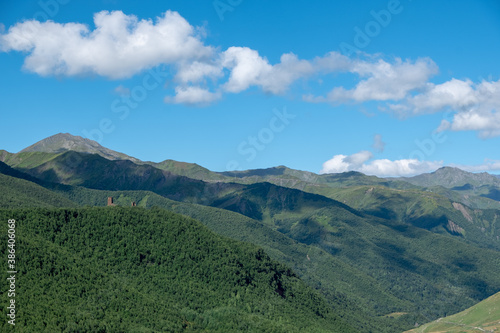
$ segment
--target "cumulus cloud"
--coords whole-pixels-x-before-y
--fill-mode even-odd
[[[494,110],[471,109],[467,111],[462,111],[455,114],[451,122],[447,120],[443,120],[437,130],[438,131],[450,130],[455,131],[477,131],[480,138],[485,139],[495,137],[500,135],[500,113]]]
[[[218,92],[211,92],[208,90],[197,86],[193,86],[181,87],[179,86],[174,89],[176,93],[174,97],[169,96],[164,99],[166,103],[180,104],[193,105],[204,105],[209,104],[221,98],[221,94]]]
[[[247,89],[252,85],[258,84],[262,76],[271,71],[272,67],[267,60],[261,57],[260,56],[257,51],[246,47],[231,47],[223,53],[223,66],[232,70],[227,82],[224,87],[224,89],[230,92],[237,93]]]
[[[336,87],[329,92],[326,97],[315,97],[307,96],[304,100],[315,102],[331,102],[335,103],[348,102],[356,102],[377,101],[400,100],[408,96],[410,92],[417,90],[425,86],[431,76],[437,73],[438,69],[436,64],[430,58],[422,58],[414,62],[396,59],[394,63],[389,63],[381,59],[374,62],[371,60],[359,60],[352,62],[349,70],[363,78],[353,89],[346,89],[343,87]]]
[[[425,92],[422,93],[408,99],[409,104],[412,106],[412,111],[415,113],[419,113],[428,111],[433,112],[437,110],[441,110],[448,107],[455,109],[461,109],[469,107],[478,101],[470,80],[463,81],[461,80],[453,79],[451,80],[437,85],[429,83]]]
[[[311,75],[318,72],[324,72],[343,66],[341,57],[336,57],[330,53],[323,58],[317,58],[313,61],[301,60],[293,53],[282,54],[279,63],[272,65],[256,51],[245,47],[229,47],[223,54],[223,67],[230,70],[230,75],[228,81],[224,84],[224,89],[229,92],[236,93],[247,89],[251,86],[258,86],[265,92],[276,94],[281,94],[285,92],[291,84],[297,80]]]
[[[185,59],[197,59],[210,56],[214,51],[212,47],[205,46],[196,33],[196,29],[176,12],[168,11],[154,22],[150,20],[139,20],[135,15],[126,15],[120,11],[102,11],[94,15],[95,29],[91,30],[85,25],[77,23],[60,24],[51,21],[43,22],[31,20],[18,23],[9,28],[8,32],[0,37],[0,47],[5,52],[13,50],[30,53],[25,59],[24,68],[43,76],[55,75],[66,76],[93,74],[114,79],[126,78],[159,64],[173,64]]]
[[[370,163],[362,166],[359,171],[368,175],[374,175],[382,177],[405,176],[411,176],[424,173],[432,172],[443,166],[443,161],[420,161],[416,159],[405,159],[397,160],[379,159],[370,162]]]
[[[207,78],[214,80],[222,76],[223,76],[223,68],[220,62],[215,61],[211,62],[193,61],[194,62],[184,61],[178,65],[178,71],[175,77],[176,80],[182,83],[197,83],[206,80]]]
[[[436,125],[439,131],[477,131],[481,138],[500,136],[500,81],[484,81],[477,83],[467,80],[452,79],[443,83],[432,83],[428,80],[439,71],[437,66],[430,58],[420,58],[415,60],[383,59],[379,56],[362,55],[356,59],[334,52],[306,60],[293,53],[283,53],[278,62],[273,64],[256,50],[242,46],[232,46],[224,50],[204,43],[202,29],[193,26],[176,11],[167,11],[155,19],[139,19],[133,15],[127,15],[120,11],[102,11],[95,14],[93,27],[73,22],[63,24],[50,21],[27,20],[15,24],[7,29],[0,29],[0,52],[18,51],[26,54],[23,69],[45,76],[68,76],[95,75],[117,80],[131,77],[154,66],[166,65],[173,70],[173,95],[165,98],[167,103],[182,103],[201,106],[220,100],[223,94],[243,92],[253,86],[269,94],[285,94],[296,81],[315,77],[320,81],[330,73],[350,73],[357,77],[357,81],[352,88],[334,84],[325,96],[310,94],[303,96],[303,100],[310,102],[347,103],[381,102],[379,106],[402,116],[415,115],[451,110],[455,116]],[[120,85],[115,92],[119,94],[130,94]],[[380,142],[376,150],[383,150]]]
[[[469,80],[459,80],[454,78],[442,84],[427,84],[426,89],[419,94],[408,98],[400,104],[395,104],[390,106],[393,111],[405,114],[417,114],[438,112],[448,110],[454,112],[452,120],[442,120],[437,130],[440,131],[448,130],[457,131],[477,131],[480,138],[489,138],[500,135],[500,81],[483,81],[476,84]]]
[[[443,161],[420,161],[416,159],[402,159],[398,160],[380,159],[371,160],[373,157],[372,153],[365,151],[360,152],[349,156],[343,155],[336,155],[331,159],[325,162],[320,172],[321,174],[330,173],[339,173],[349,171],[357,171],[369,175],[373,175],[381,177],[410,176],[433,171],[443,166]]]
[[[461,165],[455,164],[451,165],[451,166],[459,168],[466,171],[473,172],[483,172],[500,171],[500,160],[485,160],[483,164],[477,165]]]
[[[362,151],[349,156],[343,155],[336,155],[331,159],[325,162],[322,169],[319,173],[337,173],[355,170],[359,169],[364,163],[373,157],[372,153],[368,151]]]
[[[168,11],[154,20],[139,20],[135,15],[127,15],[120,11],[102,11],[94,15],[94,28],[78,23],[58,23],[51,21],[43,22],[29,20],[12,25],[6,33],[0,32],[0,52],[19,51],[27,54],[24,64],[25,69],[43,76],[62,76],[97,75],[112,79],[121,79],[128,78],[152,67],[162,64],[170,65],[176,70],[174,81],[180,85],[176,89],[175,96],[166,98],[168,102],[201,100],[205,102],[217,100],[221,93],[209,93],[208,84],[214,84],[219,92],[238,93],[255,86],[267,93],[276,94],[284,94],[295,81],[315,74],[346,70],[352,65],[352,61],[347,57],[337,52],[331,52],[322,57],[317,57],[311,60],[304,60],[292,53],[284,53],[277,64],[272,64],[255,50],[245,47],[234,46],[222,51],[215,47],[204,44],[199,28],[193,27],[178,12]]]

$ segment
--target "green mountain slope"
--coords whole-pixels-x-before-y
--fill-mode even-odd
[[[498,211],[474,209],[402,180],[386,180],[354,172],[331,175],[315,175],[282,167],[219,175],[195,165],[172,162],[164,163],[162,170],[149,163],[136,163],[126,160],[109,160],[98,155],[68,151],[32,168],[18,168],[44,180],[37,182],[81,205],[104,205],[107,196],[114,196],[117,204],[128,206],[132,200],[145,207],[158,206],[196,218],[216,232],[235,239],[248,241],[263,247],[273,258],[292,267],[303,280],[320,292],[343,317],[357,323],[356,330],[367,332],[397,332],[418,322],[424,322],[465,309],[500,289],[500,264],[497,251],[485,249],[498,247]],[[175,174],[181,166],[186,170],[185,175],[197,174],[201,177],[216,177],[205,181]],[[391,313],[407,313],[396,319],[383,316]],[[48,182],[60,182],[72,185],[60,185]],[[214,181],[221,176],[224,182]],[[358,321],[364,312],[365,320]]]
[[[431,332],[454,333],[495,332],[500,332],[500,292],[494,295],[464,311],[454,315],[439,319],[431,323],[423,325],[415,329],[407,332],[418,333],[433,333]]]
[[[0,207],[4,208],[39,207],[76,207],[76,204],[61,195],[48,190],[38,185],[28,181],[9,176],[0,173]]]
[[[499,204],[500,198],[500,179],[497,177],[484,172],[482,173],[470,173],[456,168],[444,167],[432,173],[424,174],[408,178],[404,178],[405,181],[420,186],[432,188],[441,187],[451,190],[473,203],[477,203],[477,208],[498,208],[498,206],[494,206],[492,202]],[[476,197],[484,199],[479,201]],[[440,190],[445,193],[447,191],[442,190]],[[466,204],[467,202],[462,202]]]
[[[18,306],[16,329],[33,332],[50,331],[132,331],[151,332],[160,331],[183,332],[273,331],[280,332],[355,332],[331,311],[327,304],[285,267],[273,261],[261,250],[252,245],[229,240],[211,232],[196,221],[165,211],[113,207],[70,210],[0,210],[1,220],[16,218],[18,226],[17,241],[21,260],[17,263],[19,293],[15,300]],[[8,331],[7,321],[2,321],[2,331]],[[8,298],[4,292],[1,296],[4,305]],[[0,312],[5,317],[6,310],[3,306]],[[5,248],[0,253],[6,257]]]
[[[331,205],[339,205],[346,209],[350,208],[326,197],[284,187],[280,187],[269,183],[242,184],[219,182],[206,182],[177,175],[156,168],[150,165],[136,164],[131,161],[125,160],[112,161],[95,154],[87,154],[68,151],[34,168],[20,170],[46,182],[60,183],[102,190],[147,190],[174,200],[209,205],[237,212],[259,220],[272,218],[276,213],[302,214],[308,211]]]
[[[66,196],[56,193],[45,188],[34,182],[36,179],[11,168],[3,162],[0,162],[0,208],[15,208],[38,207],[77,207],[76,203],[66,198]]]
[[[197,164],[192,163],[180,162],[169,159],[158,163],[150,162],[141,162],[162,170],[168,171],[176,175],[189,177],[189,178],[206,181],[221,181],[227,178],[215,172],[213,172]]]
[[[5,163],[12,167],[19,168],[23,168],[28,169],[36,167],[46,162],[47,162],[60,155],[61,153],[34,152],[27,152],[14,154],[4,151],[0,151],[0,161]]]
[[[173,198],[182,198],[186,200],[201,200],[212,191],[216,191],[219,187],[211,185],[207,186],[204,182],[172,174],[147,165],[139,165],[127,160],[108,160],[97,154],[91,154],[68,151],[57,156],[50,160],[34,168],[17,168],[20,170],[46,182],[60,183],[70,185],[77,185],[97,189],[120,190],[151,190],[163,195]]]
[[[388,219],[396,220],[438,233],[447,233],[475,243],[479,246],[500,249],[500,223],[495,216],[500,216],[500,210],[490,209],[472,209],[459,202],[451,201],[446,197],[434,192],[410,189],[401,190],[379,186],[354,186],[334,192],[330,196],[365,213]]]
[[[324,251],[312,246],[301,244],[264,225],[260,222],[233,212],[212,207],[174,201],[168,199],[149,191],[113,191],[95,190],[79,187],[46,183],[49,188],[83,206],[105,206],[108,197],[113,196],[117,205],[129,206],[133,200],[139,207],[161,207],[199,220],[216,233],[238,240],[249,242],[260,246],[275,259],[293,268],[303,280],[322,294],[336,312],[355,326],[359,332],[394,332],[406,327],[405,320],[394,320],[378,316],[391,310],[399,304],[404,307],[399,300],[378,286],[379,283],[365,274],[330,255]],[[378,305],[377,309],[366,300],[377,300],[382,304],[390,304],[390,310]]]
[[[224,173],[226,175],[239,176],[242,183],[259,180],[265,180],[278,185],[299,189],[306,192],[314,193],[337,200],[365,213],[414,225],[438,233],[447,233],[467,239],[481,246],[500,248],[500,225],[497,221],[496,216],[500,216],[500,202],[485,197],[478,193],[467,194],[440,186],[427,189],[398,179],[385,179],[364,175],[358,172],[348,172],[340,174],[312,175],[306,172],[294,171],[284,167],[277,168]],[[476,175],[452,168],[445,169],[449,172],[459,174],[454,178],[491,178],[490,175]]]
[[[497,252],[480,249],[444,235],[440,236],[410,225],[365,217],[340,205],[311,211],[302,219],[292,218],[274,219],[275,225],[266,226],[238,214],[210,207],[172,201],[155,194],[141,191],[131,192],[102,191],[74,188],[71,198],[84,204],[104,203],[107,196],[114,195],[118,204],[128,205],[134,200],[141,206],[160,206],[198,218],[213,230],[233,238],[252,242],[260,245],[275,258],[294,268],[302,278],[328,298],[331,303],[339,305],[339,297],[345,296],[366,311],[376,323],[382,322],[372,316],[398,312],[411,313],[399,320],[399,325],[434,318],[463,309],[488,296],[500,287],[500,265]],[[397,322],[386,321],[387,325],[398,325]],[[394,328],[388,332],[398,332]],[[293,238],[299,245],[288,238]]]

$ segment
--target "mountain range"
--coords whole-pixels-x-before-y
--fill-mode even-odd
[[[272,261],[290,268],[301,282],[337,316],[327,320],[360,332],[397,332],[464,310],[500,290],[500,200],[500,178],[486,173],[476,174],[447,166],[431,173],[408,178],[380,178],[356,172],[321,175],[280,166],[267,169],[225,172],[214,172],[195,164],[167,160],[159,163],[144,161],[110,150],[93,141],[68,134],[56,134],[16,153],[0,151],[0,208],[13,210],[41,207],[48,209],[76,209],[88,206],[106,206],[108,196],[113,198],[116,206],[130,206],[131,202],[148,209],[155,207],[195,219],[214,233],[235,241],[251,243],[263,249]]]

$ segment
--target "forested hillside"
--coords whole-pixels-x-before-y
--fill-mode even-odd
[[[316,294],[289,269],[273,261],[261,250],[252,245],[234,241],[214,234],[198,222],[164,210],[152,209],[108,207],[80,209],[34,209],[0,210],[0,220],[15,219],[17,224],[18,276],[16,303],[18,308],[16,330],[34,332],[110,332],[131,331],[152,332],[164,331],[180,332],[199,331],[222,332],[235,331],[312,332],[355,332]],[[7,301],[7,295],[3,290],[0,297],[4,305]],[[2,331],[8,331],[9,324],[2,321]],[[6,257],[6,248],[2,247],[1,256]],[[4,318],[6,309],[2,307],[0,312]]]

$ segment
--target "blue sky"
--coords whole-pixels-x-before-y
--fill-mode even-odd
[[[341,172],[351,170],[382,176],[410,175],[434,170],[445,165],[457,166],[470,171],[500,172],[500,11],[499,1],[426,1],[422,0],[358,1],[301,1],[273,2],[257,0],[177,1],[82,1],[72,0],[8,1],[0,2],[0,148],[14,153],[52,134],[67,132],[99,141],[104,146],[144,160],[159,161],[170,159],[196,163],[216,171],[263,168],[281,165],[314,172]]]

